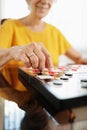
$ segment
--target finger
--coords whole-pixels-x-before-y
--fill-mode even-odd
[[[48,68],[50,70],[54,69],[53,68],[53,64],[52,60],[50,56],[46,57],[46,66],[45,64],[46,68]]]
[[[37,56],[38,60],[38,68],[41,70],[45,68],[45,57],[43,53],[42,51],[41,53],[41,49],[40,44],[38,46],[38,44],[34,42],[35,43],[30,44],[33,51],[36,56]],[[30,46],[29,47],[30,49]]]
[[[36,47],[37,47],[37,44],[36,43],[32,43],[28,45],[27,45],[24,50],[24,51],[27,55],[31,54]]]
[[[46,62],[45,67],[49,69],[52,69],[53,67],[53,63],[50,55],[46,48],[45,49],[42,45],[41,49],[44,54],[46,58]]]
[[[27,67],[31,67],[31,63],[29,59],[26,55],[27,54],[22,54],[20,58],[20,59]]]
[[[42,71],[45,67],[45,59],[46,59],[44,54],[42,53],[44,52],[40,52],[42,51],[38,48],[35,48],[34,51],[35,54],[38,58],[38,68]]]
[[[32,67],[34,68],[38,68],[38,58],[33,52],[29,54],[28,57],[30,61]]]
[[[33,53],[33,49],[34,47],[33,47],[34,43],[30,44],[24,47],[24,49],[22,50],[21,55],[22,55],[21,60],[25,63],[25,65],[31,67],[33,65],[33,67],[35,67],[35,62],[36,60],[34,60],[34,58],[33,59],[29,57],[33,56],[34,53]],[[37,64],[36,65],[37,66]],[[36,59],[36,58],[35,59]],[[36,62],[37,63],[37,62]]]

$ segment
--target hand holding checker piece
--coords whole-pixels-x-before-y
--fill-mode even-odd
[[[36,76],[41,79],[55,79],[59,77],[64,73],[58,69],[54,69],[50,71],[48,69],[44,69],[41,73],[41,71],[38,70],[40,69],[34,69],[30,67],[31,68],[23,67],[21,68],[29,74],[33,76]]]

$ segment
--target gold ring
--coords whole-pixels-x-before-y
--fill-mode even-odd
[[[30,57],[34,55],[34,53],[32,51],[28,56]]]

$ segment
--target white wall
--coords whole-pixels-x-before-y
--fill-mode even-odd
[[[23,16],[27,14],[25,13],[28,13],[28,10],[27,5],[25,1],[26,0],[0,0],[2,5],[1,12],[1,17],[3,18],[7,17],[6,18],[10,17],[8,18],[12,17],[13,18],[18,18]]]
[[[48,19],[46,19],[50,22],[55,25],[59,28],[60,28],[60,29],[71,43],[76,49],[82,50],[86,49],[87,43],[87,15],[86,11],[87,13],[87,7],[86,9],[87,4],[87,0],[58,0],[56,4],[54,4],[53,10],[51,14],[47,17],[49,17],[49,21]]]
[[[82,53],[87,51],[87,33],[87,13],[86,15],[87,10],[86,5],[87,7],[87,0],[56,0],[51,11],[47,17],[44,19],[48,22],[51,23],[59,28],[70,42],[76,49],[82,52]],[[2,3],[1,14],[1,18],[9,17],[16,18],[18,18],[27,15],[29,11],[28,10],[27,5],[25,1],[26,0],[21,0],[21,3],[20,0],[0,0]]]

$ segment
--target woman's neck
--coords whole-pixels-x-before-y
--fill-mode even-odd
[[[22,23],[22,24],[31,30],[36,32],[43,31],[45,27],[45,22],[42,21],[42,20],[35,17],[31,15],[29,15],[21,19],[18,20]]]

